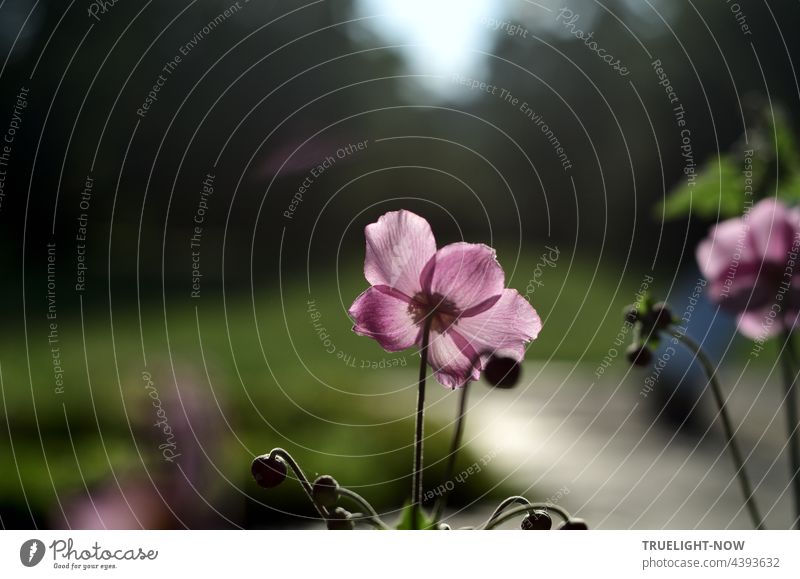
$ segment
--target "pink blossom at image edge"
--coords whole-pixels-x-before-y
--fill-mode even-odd
[[[800,246],[800,208],[787,208],[781,201],[766,199],[756,204],[743,216],[722,221],[712,228],[708,236],[697,246],[696,255],[700,270],[709,283],[707,293],[710,300],[737,314],[739,332],[752,339],[764,340],[794,326],[800,306],[800,268],[795,268],[792,263]]]

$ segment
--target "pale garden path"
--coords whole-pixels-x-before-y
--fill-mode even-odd
[[[633,371],[622,385],[619,376],[607,375],[593,383],[593,370],[549,363],[531,385],[537,368],[529,362],[522,385],[513,390],[491,392],[482,384],[473,385],[465,441],[471,445],[476,456],[494,452],[496,456],[480,476],[501,476],[510,472],[510,488],[533,489],[525,494],[538,500],[557,497],[561,488],[569,491],[558,502],[595,528],[751,529],[746,512],[742,508],[741,496],[718,422],[703,436],[715,409],[709,393],[701,401],[702,410],[692,431],[675,434],[675,427],[662,420],[654,425],[655,405],[639,396],[646,371]],[[750,371],[729,401],[733,418],[739,423],[754,403],[738,434],[745,455],[755,448],[747,464],[761,511],[767,514],[767,528],[789,528],[792,506],[785,457],[782,453],[785,427],[783,411],[776,413],[782,388],[775,374],[758,395],[766,379],[764,372]],[[491,504],[455,516],[455,525],[475,524],[490,514]],[[448,421],[451,403],[433,403],[433,416]],[[728,392],[739,373],[724,372],[722,376]]]

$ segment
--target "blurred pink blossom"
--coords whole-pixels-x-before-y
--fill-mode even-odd
[[[696,255],[701,272],[709,280],[708,295],[712,301],[737,314],[739,331],[750,339],[763,340],[793,326],[800,308],[800,269],[794,267],[800,245],[800,209],[787,207],[773,198],[760,201],[742,217],[723,221],[714,227],[707,238],[698,245]]]

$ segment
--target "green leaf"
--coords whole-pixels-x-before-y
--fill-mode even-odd
[[[800,170],[800,148],[791,127],[781,109],[774,109],[774,122],[770,117],[770,124],[774,131],[774,134],[767,135],[770,139],[770,145],[772,145],[772,138],[776,139],[775,147],[780,164],[781,174],[793,177],[794,178]]]
[[[790,205],[794,205],[800,203],[800,173],[797,173],[791,176],[782,178],[780,186],[777,194],[778,198]]]
[[[777,197],[792,205],[800,202],[800,147],[792,129],[788,122],[782,109],[775,109],[775,118],[771,125],[774,130],[774,137],[777,143],[776,147],[779,164],[779,181],[777,189]]]
[[[417,516],[415,522],[413,514],[414,510],[410,502],[408,502],[404,505],[400,520],[396,528],[399,530],[432,530],[436,528],[435,521],[421,508],[417,509]]]
[[[742,213],[745,201],[743,168],[733,161],[729,154],[718,159],[713,159],[704,164],[698,173],[693,185],[684,182],[669,193],[663,202],[656,207],[655,218],[669,220],[687,216],[691,214],[704,218],[731,217]]]
[[[683,179],[654,210],[655,219],[676,219],[691,214],[704,219],[722,219],[742,214],[748,201],[754,203],[766,197],[776,196],[789,204],[800,203],[800,143],[787,116],[780,106],[768,107],[764,106],[749,131],[747,140],[740,139],[730,153],[711,158],[698,170],[693,184]],[[751,173],[745,176],[745,169],[751,169]],[[776,176],[780,181],[775,183]]]

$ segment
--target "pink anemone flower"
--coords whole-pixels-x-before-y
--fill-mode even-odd
[[[707,293],[711,300],[738,315],[738,330],[750,339],[763,340],[793,326],[800,307],[800,268],[795,268],[800,242],[800,210],[788,207],[773,199],[765,199],[756,204],[747,215],[721,222],[712,229],[708,237],[698,245],[696,255],[700,270],[709,283]]]
[[[492,355],[505,356],[521,361],[524,355],[525,344],[538,336],[542,323],[536,311],[515,289],[505,289],[505,276],[493,249],[483,244],[453,243],[438,250],[428,221],[412,212],[401,210],[387,213],[365,228],[366,243],[365,276],[371,286],[355,300],[349,311],[355,323],[353,329],[357,334],[373,338],[387,351],[394,352],[421,345],[425,324],[430,326],[428,361],[438,381],[449,388],[463,387],[469,380],[477,380],[484,366]]]

